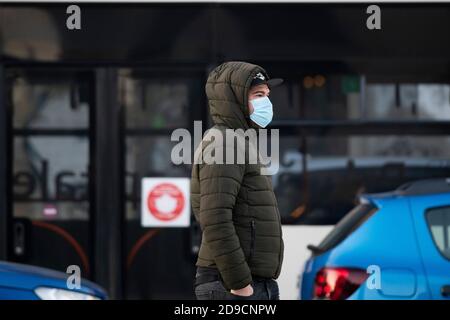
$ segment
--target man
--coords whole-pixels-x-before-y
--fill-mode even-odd
[[[261,163],[237,163],[224,163],[194,163],[191,182],[191,201],[195,216],[202,229],[202,241],[196,265],[195,291],[197,299],[279,299],[278,285],[274,279],[278,278],[281,270],[284,249],[279,212],[270,177],[261,174]],[[214,123],[213,129],[223,133],[224,138],[227,130],[258,128],[266,127],[272,119],[272,105],[268,97],[272,88],[282,83],[282,79],[269,79],[267,72],[260,66],[244,62],[234,62],[222,63],[210,73],[205,87],[212,119]],[[225,156],[229,152],[247,152],[227,141],[218,146]],[[200,148],[204,151],[212,141],[204,138]]]

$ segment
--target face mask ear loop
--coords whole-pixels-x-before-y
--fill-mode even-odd
[[[246,119],[250,119],[250,116],[248,108],[248,102],[249,104],[248,97],[248,92],[250,88],[251,83],[258,72],[262,72],[263,71],[255,70],[253,72],[252,71],[246,81],[244,91],[244,100],[243,98],[244,103],[245,117]]]

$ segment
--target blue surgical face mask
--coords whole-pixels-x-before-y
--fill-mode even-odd
[[[250,119],[258,125],[263,128],[264,128],[271,122],[273,117],[273,113],[272,104],[268,97],[264,97],[259,98],[251,100],[250,101],[254,109],[253,113],[250,115]]]

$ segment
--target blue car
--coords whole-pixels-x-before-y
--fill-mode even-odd
[[[307,246],[313,254],[306,263],[301,281],[300,299],[323,299],[332,300],[355,299],[450,299],[450,178],[422,180],[405,184],[394,191],[377,194],[368,194],[360,196],[360,203],[343,218],[318,246]]]
[[[6,262],[0,262],[0,300],[100,300],[107,299],[107,295],[104,289],[93,283],[85,280],[81,280],[81,284],[79,289],[68,289],[67,280],[69,275],[64,273],[38,267]]]

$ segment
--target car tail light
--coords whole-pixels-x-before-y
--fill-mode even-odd
[[[352,268],[326,268],[321,269],[317,274],[315,278],[314,289],[314,299],[344,300],[350,296],[364,283],[368,276],[365,270]]]

